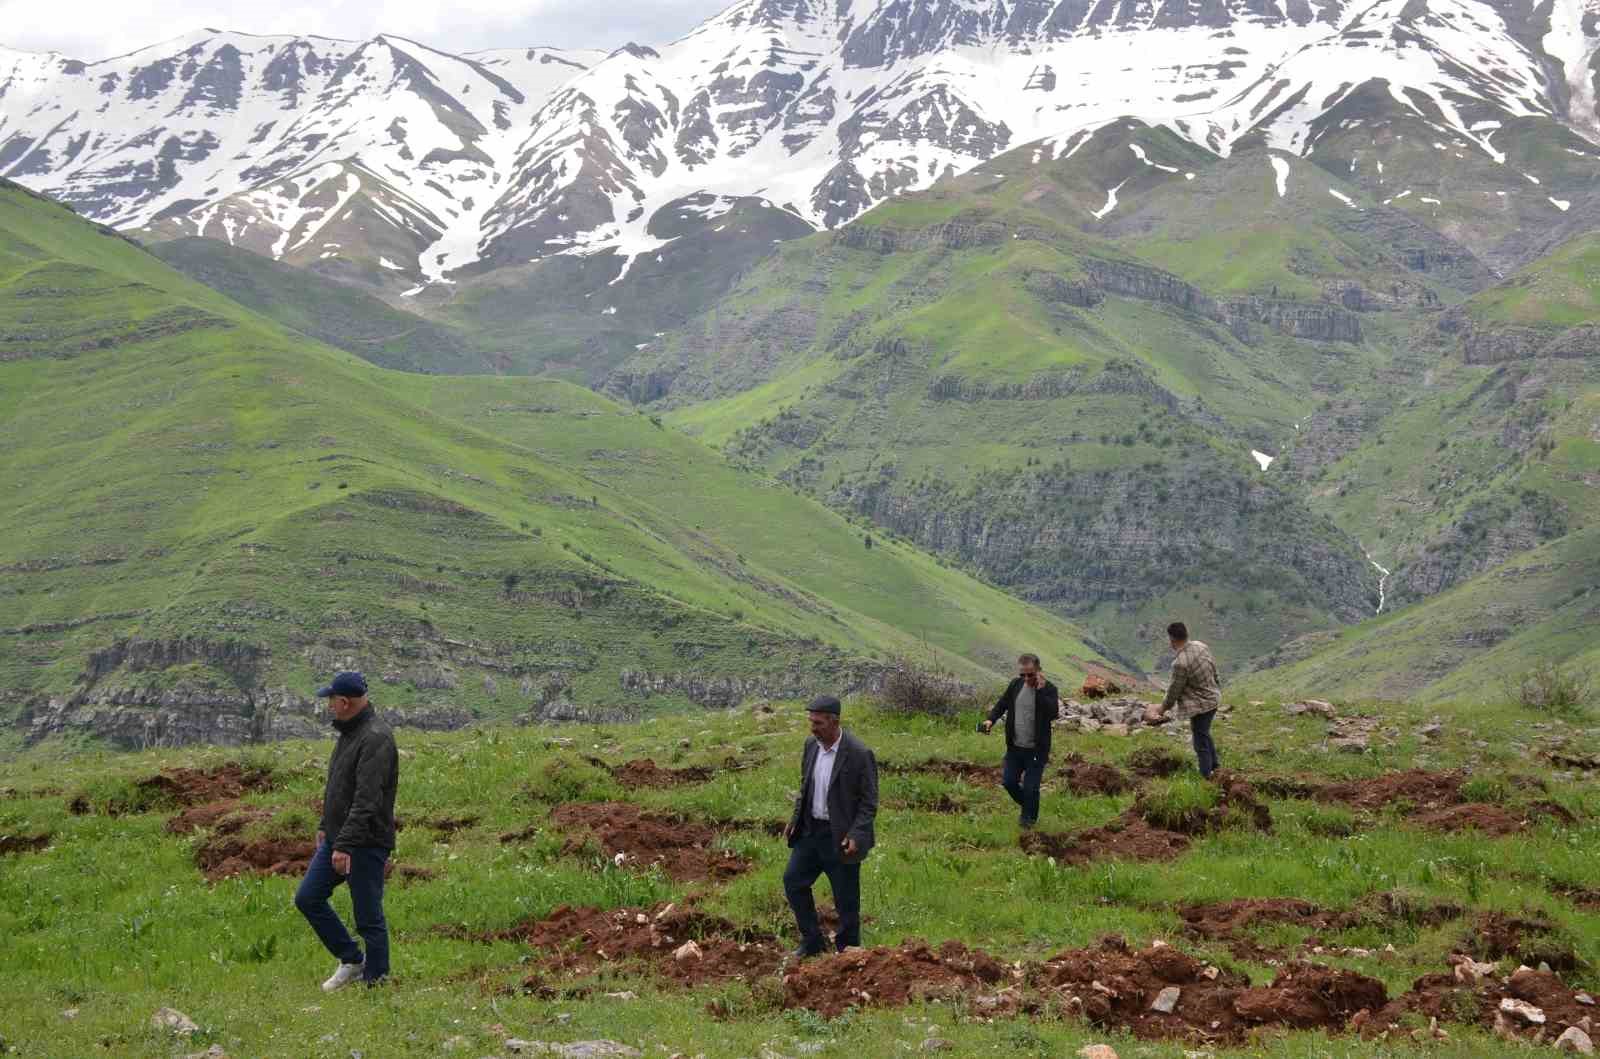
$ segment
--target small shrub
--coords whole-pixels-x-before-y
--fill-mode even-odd
[[[1583,715],[1594,696],[1594,674],[1584,668],[1544,660],[1507,684],[1508,696],[1524,707],[1538,712],[1568,715]]]
[[[1459,790],[1464,801],[1499,804],[1508,801],[1510,796],[1510,789],[1504,778],[1492,777],[1478,777],[1463,783]]]
[[[1140,811],[1145,820],[1155,827],[1187,833],[1197,831],[1206,817],[1219,804],[1220,790],[1216,785],[1194,774],[1185,774],[1151,782],[1140,799]]]
[[[974,701],[974,691],[949,672],[932,666],[925,666],[901,656],[893,662],[885,678],[882,693],[883,702],[890,711],[906,714],[916,714],[949,718],[955,716]]]

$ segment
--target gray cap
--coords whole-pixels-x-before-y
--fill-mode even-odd
[[[808,706],[808,712],[815,712],[828,713],[837,716],[841,714],[841,704],[839,699],[833,696],[822,695],[813,699]]]

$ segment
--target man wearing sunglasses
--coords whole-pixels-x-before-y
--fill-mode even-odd
[[[1006,750],[1004,762],[1003,787],[1020,808],[1020,826],[1025,830],[1033,828],[1038,822],[1042,778],[1048,759],[1051,744],[1052,724],[1060,714],[1058,689],[1043,676],[1037,654],[1025,653],[1018,658],[1019,672],[978,730],[987,734],[1002,716],[1006,719]]]

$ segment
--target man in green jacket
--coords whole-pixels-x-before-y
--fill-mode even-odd
[[[340,672],[317,696],[328,699],[333,725],[340,733],[330,761],[316,850],[294,900],[328,951],[340,961],[335,972],[321,987],[330,993],[359,978],[370,986],[382,981],[389,973],[389,938],[383,907],[385,867],[395,844],[394,808],[398,779],[398,754],[392,731],[368,700],[366,683],[360,672]],[[356,927],[366,946],[365,954],[328,903],[334,889],[345,881],[350,887]]]
[[[1170,712],[1176,719],[1189,721],[1193,744],[1202,776],[1209,778],[1219,766],[1218,754],[1210,732],[1221,697],[1220,684],[1215,661],[1207,645],[1199,640],[1190,640],[1186,624],[1174,621],[1168,628],[1170,646],[1175,653],[1168,689],[1162,706],[1151,706],[1147,713],[1147,720],[1159,720]]]

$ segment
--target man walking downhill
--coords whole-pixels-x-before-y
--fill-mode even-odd
[[[1000,717],[1006,717],[1006,749],[1004,761],[1003,787],[1020,808],[1020,827],[1030,830],[1037,824],[1040,806],[1040,789],[1051,746],[1052,724],[1059,715],[1059,694],[1057,688],[1043,677],[1037,654],[1023,654],[1018,658],[1019,676],[1013,680],[981,726],[983,732],[988,733]]]
[[[340,733],[330,761],[316,850],[294,900],[328,951],[340,961],[335,971],[321,986],[330,993],[359,978],[371,987],[389,975],[389,938],[383,907],[385,865],[395,845],[394,807],[398,780],[398,755],[393,733],[368,700],[366,682],[359,672],[340,672],[317,696],[328,699],[333,725]],[[365,955],[328,902],[333,891],[342,881],[349,884],[357,931],[366,944]]]
[[[860,866],[875,843],[875,817],[878,804],[877,765],[872,751],[841,726],[841,703],[833,696],[820,696],[808,706],[811,733],[801,755],[801,788],[784,835],[792,854],[782,882],[802,940],[795,954],[802,959],[820,954],[827,948],[819,926],[812,888],[819,875],[827,874],[840,921],[833,945],[837,951],[860,945]]]
[[[1162,706],[1152,706],[1147,712],[1147,720],[1159,720],[1170,711],[1176,719],[1189,721],[1199,769],[1203,777],[1209,778],[1219,767],[1219,757],[1210,731],[1221,699],[1220,683],[1214,658],[1205,642],[1190,640],[1186,624],[1174,621],[1168,628],[1170,646],[1175,653],[1168,689]]]

